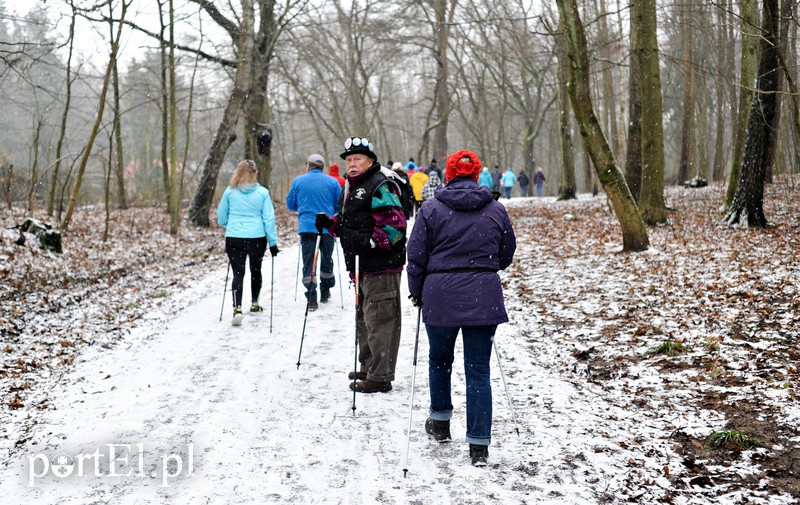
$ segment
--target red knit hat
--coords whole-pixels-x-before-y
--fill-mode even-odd
[[[457,177],[469,177],[477,181],[478,180],[480,171],[483,166],[477,155],[473,152],[468,150],[461,150],[448,156],[447,155],[445,176],[447,181]],[[468,157],[469,161],[461,160]]]

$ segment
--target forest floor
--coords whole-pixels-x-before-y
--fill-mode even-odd
[[[394,484],[377,498],[360,489],[365,502],[430,503],[435,496],[419,490],[444,485],[454,503],[794,503],[800,497],[800,406],[795,392],[800,385],[800,189],[796,180],[769,185],[764,201],[771,227],[758,231],[722,225],[720,186],[699,189],[667,188],[670,224],[649,229],[651,248],[645,253],[622,253],[619,227],[604,197],[585,197],[567,202],[533,198],[505,200],[519,240],[515,261],[503,275],[510,322],[497,337],[514,412],[510,418],[501,384],[494,383],[497,449],[490,463],[498,477],[486,477],[484,499],[459,494],[457,487],[476,477],[439,460],[427,470],[418,490]],[[168,217],[158,208],[113,211],[110,240],[102,242],[103,212],[85,211],[76,214],[62,254],[42,252],[31,236],[23,246],[15,244],[20,233],[9,228],[25,219],[19,211],[0,214],[0,475],[13,474],[17,461],[48,438],[41,426],[52,426],[65,398],[81,395],[68,390],[83,356],[127,361],[126,348],[158,340],[172,319],[195,305],[216,324],[221,290],[198,293],[199,286],[221,288],[226,266],[221,229],[183,226],[180,241],[168,234]],[[295,219],[277,205],[281,245],[281,283],[294,282]],[[417,372],[418,401],[426,402],[424,372]],[[506,433],[512,420],[521,428],[520,441],[511,441]],[[385,406],[400,417],[406,415],[405,396],[400,405]],[[401,454],[380,444],[395,465]],[[712,444],[715,432],[729,434],[717,447]],[[414,438],[415,454],[430,455]],[[286,493],[315,487],[307,481]],[[296,326],[302,305],[289,314]],[[346,500],[331,490],[330,503]],[[434,477],[444,467],[448,479]],[[670,347],[671,353],[656,352],[658,347]],[[277,405],[281,393],[270,396]],[[291,389],[283,395],[295,400]]]

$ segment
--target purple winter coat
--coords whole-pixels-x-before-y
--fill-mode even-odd
[[[502,287],[498,272],[511,264],[516,246],[516,240],[510,219],[503,205],[495,201],[489,188],[481,187],[474,180],[466,178],[455,178],[437,190],[434,198],[424,203],[418,214],[407,244],[407,270],[409,290],[412,296],[423,301],[422,313],[424,322],[429,325],[449,327],[495,325],[509,321],[504,306]]]

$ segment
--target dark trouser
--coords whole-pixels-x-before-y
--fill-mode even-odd
[[[388,273],[362,276],[358,287],[361,292],[357,314],[360,371],[367,373],[367,380],[378,382],[392,382],[395,377],[395,369],[400,342],[401,326],[400,282],[402,273]]]
[[[503,189],[503,196],[508,199],[512,198],[511,197],[511,192],[513,188],[514,187],[508,186],[504,186]]]
[[[415,198],[414,203],[414,212],[415,214],[418,213],[424,200],[416,200]]]
[[[450,420],[453,410],[451,398],[451,376],[455,344],[460,328],[463,340],[464,365],[466,380],[466,441],[472,444],[489,445],[491,438],[492,404],[492,396],[490,378],[490,360],[496,325],[472,327],[443,327],[426,325],[429,342],[429,363],[430,417],[435,420],[443,421]]]
[[[523,197],[527,197],[527,190],[528,186],[526,185],[520,185],[520,196]]]
[[[232,287],[234,308],[242,306],[243,288],[243,280],[245,272],[246,260],[249,256],[250,262],[251,288],[251,303],[257,305],[262,285],[261,264],[267,245],[267,237],[253,238],[242,238],[226,237],[226,252],[229,258],[233,274]]]
[[[302,282],[306,289],[306,296],[307,300],[316,300],[317,296],[316,289],[317,285],[316,276],[311,283],[312,266],[317,234],[311,233],[301,233],[300,238],[303,261],[303,277]],[[332,255],[334,247],[334,237],[328,234],[323,234],[320,238],[319,269],[320,287],[323,292],[328,291],[335,285],[335,278],[333,272],[333,260]]]

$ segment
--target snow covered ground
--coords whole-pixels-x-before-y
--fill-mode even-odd
[[[665,503],[687,504],[798,503],[798,497],[772,487],[767,463],[779,449],[762,448],[722,458],[692,450],[710,431],[723,428],[732,416],[706,401],[713,394],[732,394],[721,379],[742,377],[764,410],[790,431],[780,439],[797,453],[800,416],[793,388],[758,380],[736,338],[746,341],[747,318],[733,340],[727,326],[748,313],[722,314],[718,323],[697,315],[697,322],[677,322],[671,279],[653,268],[686,252],[671,250],[674,231],[651,231],[652,251],[636,255],[618,255],[620,240],[600,198],[566,205],[580,220],[564,226],[553,200],[513,200],[509,206],[520,242],[516,263],[504,274],[511,323],[500,327],[496,340],[513,410],[506,398],[497,360],[493,360],[494,423],[488,468],[472,468],[464,438],[464,380],[458,348],[454,373],[453,443],[440,445],[429,440],[422,427],[427,414],[427,338],[421,329],[408,460],[405,464],[417,312],[403,295],[403,335],[393,392],[357,396],[354,413],[347,372],[353,368],[354,332],[353,292],[343,274],[342,300],[337,286],[331,303],[308,315],[301,365],[297,367],[305,305],[301,292],[295,297],[297,247],[286,247],[275,260],[275,291],[272,333],[269,313],[246,315],[243,327],[230,327],[228,300],[218,322],[226,271],[217,269],[160,308],[148,311],[135,330],[113,346],[88,346],[47,392],[47,408],[4,414],[3,438],[17,442],[0,468],[0,500],[3,504],[172,503],[522,504]],[[761,342],[745,343],[776,377],[766,350],[797,339],[796,312],[774,316],[785,323]],[[697,345],[680,357],[643,357],[648,347],[676,334]],[[792,259],[787,264],[764,266],[796,296]],[[707,368],[705,340],[723,348],[713,358],[720,371]],[[569,244],[552,235],[557,228],[580,237]],[[681,282],[718,282],[712,279],[691,280],[670,262]],[[262,269],[267,286],[272,273],[269,260]],[[708,254],[688,239],[699,258]],[[269,307],[268,289],[261,303]]]

